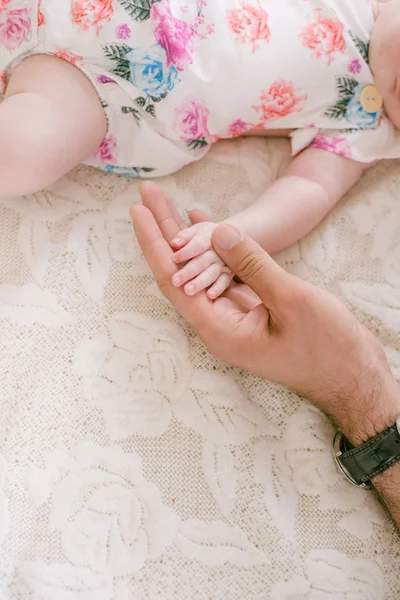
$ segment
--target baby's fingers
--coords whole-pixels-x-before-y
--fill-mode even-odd
[[[233,273],[222,273],[215,282],[212,286],[207,292],[208,297],[213,300],[223,294],[228,288],[231,282],[233,277]]]
[[[217,259],[214,251],[210,250],[191,260],[179,271],[173,276],[172,281],[174,286],[178,287],[186,283],[194,278],[204,271],[214,263]]]
[[[193,238],[197,232],[196,226],[192,226],[179,232],[179,233],[170,243],[171,247],[175,249],[179,249],[186,245],[189,241],[193,239]]]
[[[212,285],[218,278],[221,274],[223,267],[223,265],[216,263],[214,263],[189,283],[185,285],[184,290],[187,295],[192,296],[198,293]]]
[[[209,250],[210,250],[210,237],[206,236],[199,235],[195,235],[183,248],[174,253],[174,262],[178,264],[184,263],[192,259]]]

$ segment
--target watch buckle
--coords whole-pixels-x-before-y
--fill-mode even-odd
[[[357,482],[351,475],[344,466],[339,459],[344,454],[344,450],[343,446],[344,444],[345,438],[342,433],[338,431],[335,435],[333,443],[333,453],[335,462],[339,470],[346,479],[354,486],[361,489],[368,490],[372,489],[372,485],[371,482],[367,482],[359,484]],[[400,417],[397,422],[397,426],[400,434]]]

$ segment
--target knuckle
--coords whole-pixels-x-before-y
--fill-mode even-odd
[[[203,271],[210,267],[210,261],[206,254],[204,254],[198,258],[200,267]]]
[[[169,299],[171,290],[171,285],[169,280],[164,279],[160,279],[156,281],[156,282],[159,289],[165,298]]]
[[[216,263],[215,263],[211,265],[209,269],[209,274],[214,278],[218,277],[220,275],[221,271],[220,265]]]
[[[186,277],[194,277],[198,272],[198,267],[197,269],[198,262],[195,260],[191,260],[184,268],[183,270]]]
[[[251,280],[256,278],[263,274],[264,268],[264,262],[261,256],[254,252],[250,252],[239,260],[237,265],[235,269],[236,274],[241,278]]]

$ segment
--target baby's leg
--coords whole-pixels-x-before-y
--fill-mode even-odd
[[[15,69],[8,86],[5,99],[0,106],[0,197],[31,193],[48,186],[86,158],[97,148],[106,134],[107,124],[106,117],[95,89],[83,73],[62,59],[43,55],[38,55],[27,59]]]

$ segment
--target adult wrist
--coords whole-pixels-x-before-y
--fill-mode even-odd
[[[400,386],[391,374],[385,372],[383,377],[372,379],[368,387],[358,390],[353,397],[347,399],[341,403],[341,410],[331,416],[340,430],[353,446],[360,446],[394,424],[400,415]]]

